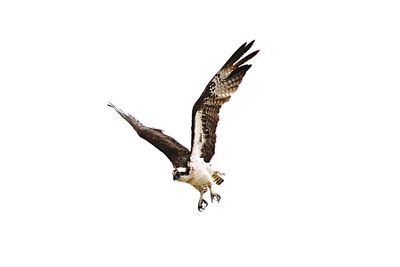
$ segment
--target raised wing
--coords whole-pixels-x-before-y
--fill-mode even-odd
[[[107,105],[113,108],[130,124],[140,137],[144,139],[150,143],[158,149],[165,154],[172,163],[175,168],[182,167],[186,167],[187,163],[190,158],[190,153],[188,149],[173,138],[163,133],[162,130],[148,127],[145,126],[140,122],[133,116],[124,112],[110,103]]]
[[[192,115],[192,128],[191,151],[191,155],[198,156],[204,159],[205,162],[210,162],[215,152],[216,134],[216,130],[219,119],[219,111],[222,105],[229,100],[231,96],[238,88],[244,76],[251,66],[250,64],[242,65],[257,54],[259,50],[253,52],[242,58],[243,55],[250,49],[254,42],[253,40],[250,44],[245,43],[236,50],[236,51],[228,60],[207,85],[200,97],[193,106]]]

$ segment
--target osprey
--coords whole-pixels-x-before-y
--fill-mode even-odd
[[[250,49],[254,42],[253,40],[250,44],[245,43],[239,47],[210,81],[201,95],[194,105],[192,111],[191,140],[191,149],[190,151],[173,138],[163,133],[162,130],[145,126],[133,116],[123,111],[110,103],[107,105],[113,108],[130,124],[140,137],[146,140],[166,155],[173,165],[173,180],[187,183],[191,185],[200,192],[200,198],[198,202],[198,210],[202,211],[207,207],[208,203],[203,197],[209,188],[212,202],[217,201],[218,203],[222,197],[212,189],[213,183],[219,185],[224,181],[222,177],[224,174],[216,170],[211,166],[210,162],[215,152],[216,134],[216,130],[219,119],[219,111],[222,105],[228,101],[233,93],[237,90],[244,76],[251,66],[250,64],[243,64],[255,56],[259,50],[253,52],[242,58],[243,55]]]

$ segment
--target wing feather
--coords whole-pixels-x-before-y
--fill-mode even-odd
[[[216,134],[216,130],[219,119],[219,112],[222,105],[230,100],[231,95],[237,90],[244,76],[251,66],[250,64],[242,65],[245,63],[256,55],[260,51],[258,50],[253,52],[242,58],[243,55],[250,49],[254,42],[253,40],[250,44],[245,43],[238,48],[223,66],[210,81],[201,95],[194,105],[192,111],[192,128],[191,151],[191,156],[197,156],[203,158],[205,162],[210,162],[215,152]]]
[[[162,130],[145,126],[133,116],[124,112],[112,104],[108,102],[108,106],[112,107],[122,117],[131,125],[140,137],[144,139],[150,143],[158,149],[165,154],[172,163],[175,168],[180,167],[186,167],[188,161],[190,157],[190,153],[188,149],[173,138],[165,134],[164,134]]]

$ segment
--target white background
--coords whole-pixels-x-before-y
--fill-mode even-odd
[[[188,1],[2,1],[0,5],[0,165],[0,266],[342,266],[400,266],[399,170],[400,152],[400,66],[399,9],[393,1],[210,1],[192,3]],[[158,151],[135,134],[128,124],[106,105],[109,100],[148,125],[162,129],[188,147],[190,143],[191,108],[209,80],[240,44],[256,39],[254,49],[261,49],[238,91],[222,109],[214,165],[227,174],[225,181],[217,190],[222,196],[222,203],[209,205],[204,213],[197,212],[198,193],[189,185],[173,182],[170,162]]]

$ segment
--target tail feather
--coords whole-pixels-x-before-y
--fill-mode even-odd
[[[216,171],[212,174],[212,177],[214,181],[217,185],[220,185],[224,180],[221,176],[225,175],[224,174],[220,172]]]

